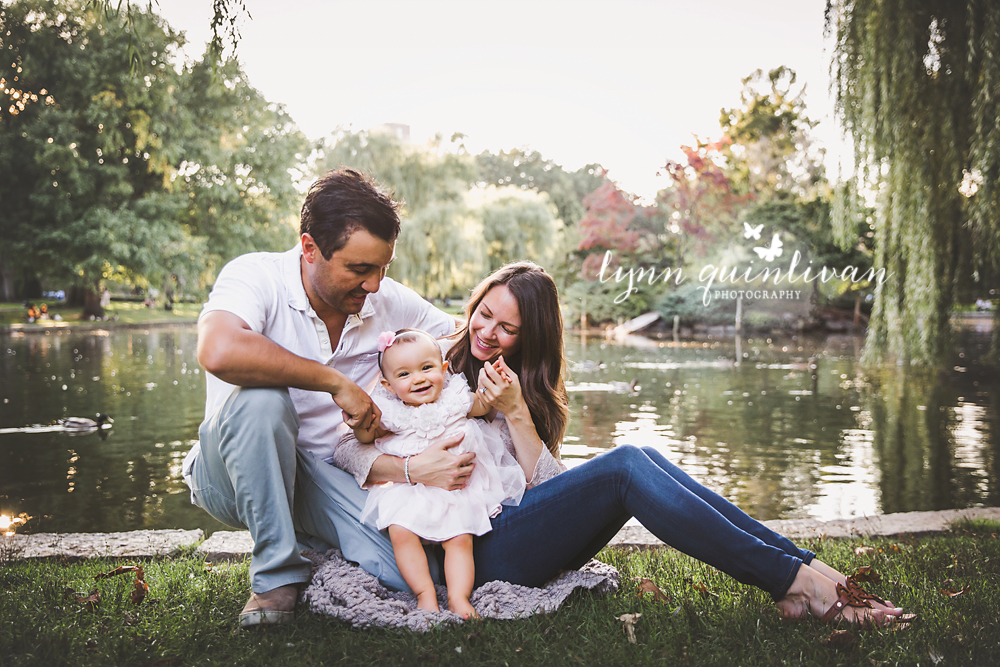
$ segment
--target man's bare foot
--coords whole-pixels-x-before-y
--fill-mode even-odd
[[[785,596],[776,603],[781,614],[787,618],[800,619],[810,615],[821,620],[838,600],[837,583],[807,565],[802,564],[791,586]],[[898,612],[891,612],[873,608],[844,606],[840,613],[831,619],[842,618],[854,624],[884,626],[894,621],[902,612],[901,608]]]
[[[432,587],[430,590],[421,592],[417,596],[417,607],[424,610],[438,612],[440,611],[435,590]]]
[[[465,619],[471,619],[480,620],[481,618],[471,604],[468,599],[453,599],[449,596],[449,602],[448,607],[450,611],[460,615]]]

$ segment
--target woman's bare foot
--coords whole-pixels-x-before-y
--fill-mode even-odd
[[[837,583],[808,565],[802,564],[791,586],[785,596],[775,604],[784,617],[799,619],[810,615],[821,620],[839,598],[836,588]],[[849,622],[864,625],[884,626],[894,621],[894,617],[902,613],[901,609],[896,613],[873,608],[845,606],[835,618],[843,618]]]
[[[449,596],[449,602],[448,607],[450,611],[460,615],[465,619],[471,619],[480,620],[481,618],[470,603],[468,599],[453,599]]]
[[[847,585],[846,576],[832,567],[816,558],[814,558],[809,565],[814,570],[832,580],[836,584]],[[895,606],[890,600],[885,600],[885,605],[881,604],[876,600],[869,600],[873,608],[884,612],[888,614],[897,616],[902,615],[903,609]]]
[[[424,610],[436,612],[440,611],[437,598],[436,591],[432,588],[429,590],[417,594],[417,607]]]

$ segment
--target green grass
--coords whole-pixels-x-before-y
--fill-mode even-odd
[[[48,665],[325,665],[483,664],[488,665],[936,665],[994,665],[1000,652],[1000,525],[978,522],[961,525],[951,534],[895,540],[827,540],[807,544],[824,560],[846,571],[872,564],[883,580],[868,587],[919,614],[919,620],[904,630],[850,630],[857,639],[839,650],[823,644],[835,628],[814,622],[782,622],[766,595],[671,550],[630,551],[606,549],[599,557],[620,569],[624,587],[608,598],[577,592],[557,612],[516,621],[488,621],[439,628],[426,634],[381,630],[357,630],[331,618],[302,611],[294,624],[256,631],[239,631],[236,616],[248,596],[246,563],[207,565],[191,554],[144,564],[150,590],[146,601],[136,607],[128,597],[133,585],[130,575],[94,582],[93,576],[118,564],[101,560],[74,564],[19,562],[0,566],[0,655],[5,666]],[[639,597],[635,577],[651,578],[670,599],[666,604]],[[96,588],[102,593],[100,602],[93,611],[66,594],[66,589],[87,593]],[[637,643],[629,644],[618,615],[642,613],[636,627]],[[967,587],[967,592],[951,598],[939,591]],[[859,556],[854,549],[863,544],[876,550]]]
[[[117,321],[107,322],[93,322],[94,326],[114,324],[139,324],[151,322],[188,321],[196,319],[201,309],[201,303],[175,303],[172,311],[167,311],[162,308],[150,309],[137,302],[113,302],[106,312],[109,318],[117,317]],[[26,315],[28,311],[19,303],[2,303],[0,307],[0,325],[27,323]],[[70,307],[58,304],[49,304],[49,315],[53,316],[58,313],[65,322],[77,325],[83,323],[81,307]],[[38,327],[55,326],[59,323],[51,321],[38,322]]]

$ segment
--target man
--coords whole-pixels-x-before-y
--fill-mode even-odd
[[[208,373],[205,420],[200,429],[201,439],[184,460],[184,474],[192,492],[192,501],[229,526],[248,528],[255,542],[250,570],[252,594],[240,616],[243,627],[292,620],[299,586],[310,579],[310,562],[300,555],[300,545],[323,550],[339,545],[347,558],[360,563],[391,587],[407,589],[394,563],[390,542],[358,521],[365,494],[351,476],[329,464],[341,436],[356,424],[370,425],[381,416],[366,392],[377,378],[377,336],[383,331],[415,326],[440,337],[454,331],[454,320],[403,286],[385,277],[399,231],[398,204],[371,179],[351,169],[328,172],[309,189],[302,211],[300,244],[285,253],[252,253],[235,259],[223,268],[199,319],[198,360]],[[444,442],[405,464],[398,458],[381,456],[376,464],[384,478],[403,482],[411,480],[448,488],[460,488],[472,470],[472,456],[447,452],[459,441]]]

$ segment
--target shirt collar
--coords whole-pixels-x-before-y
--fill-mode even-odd
[[[300,311],[307,311],[311,309],[302,281],[301,272],[301,258],[302,254],[301,245],[297,245],[283,254],[283,277],[286,285],[289,305],[293,308]]]
[[[303,285],[301,273],[301,262],[302,252],[301,245],[296,245],[295,247],[284,253],[284,261],[283,272],[288,294],[288,302],[291,307],[297,310],[314,314]],[[366,299],[363,307],[360,313],[350,315],[347,319],[348,323],[356,320],[358,323],[376,313],[376,308],[373,303],[373,295],[369,295]]]

